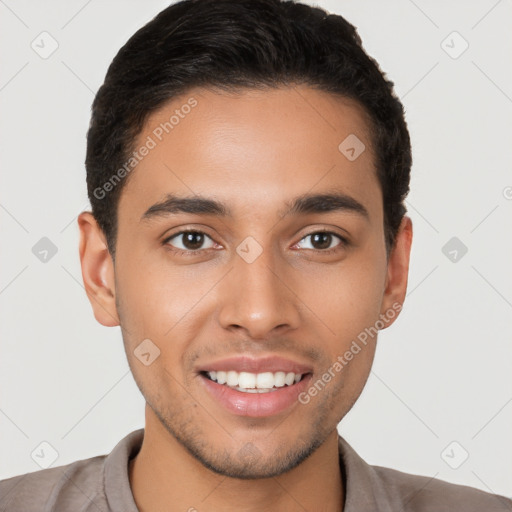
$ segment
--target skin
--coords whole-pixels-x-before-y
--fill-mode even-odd
[[[135,380],[146,400],[144,441],[137,457],[130,463],[129,476],[135,500],[141,512],[174,510],[223,511],[340,511],[345,498],[338,456],[337,426],[359,397],[371,369],[377,341],[376,336],[306,405],[297,402],[283,412],[271,417],[255,418],[234,415],[218,404],[206,391],[196,365],[240,354],[277,355],[312,366],[314,382],[323,375],[366,327],[372,326],[397,303],[402,305],[406,292],[412,232],[411,219],[404,217],[389,258],[385,249],[382,194],[376,175],[366,116],[356,103],[304,86],[262,90],[243,90],[236,94],[195,89],[169,103],[149,117],[136,147],[192,95],[199,103],[136,167],[121,194],[118,212],[118,236],[115,266],[108,251],[105,237],[89,211],[79,214],[80,254],[84,284],[97,321],[106,326],[121,326],[127,357]],[[140,221],[144,212],[167,194],[206,196],[226,203],[233,217],[181,213]],[[286,202],[304,193],[326,193],[342,190],[366,207],[368,218],[350,210],[280,216]],[[183,235],[163,242],[185,228],[197,229],[208,235],[190,257],[173,253],[171,247],[186,248]],[[367,149],[352,163],[337,148],[349,134],[356,134]],[[134,349],[147,337],[160,349],[160,356],[147,367],[134,356]],[[263,253],[249,264],[235,250],[248,235],[258,241]],[[337,237],[314,244],[311,235],[323,229],[348,239],[346,247]],[[324,246],[337,249],[326,255]],[[384,324],[389,327],[398,314]]]

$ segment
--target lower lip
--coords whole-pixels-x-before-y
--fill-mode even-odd
[[[267,417],[275,415],[286,410],[298,402],[298,395],[306,389],[311,378],[311,374],[306,374],[301,381],[290,386],[285,386],[274,391],[263,393],[246,393],[238,391],[225,385],[219,384],[202,375],[201,378],[210,394],[222,405],[230,412],[236,415],[252,417]]]

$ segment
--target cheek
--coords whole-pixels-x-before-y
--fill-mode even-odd
[[[157,258],[125,258],[119,260],[116,270],[119,284],[116,288],[121,305],[122,320],[128,330],[133,331],[139,335],[164,340],[172,336],[173,330],[180,328],[183,322],[187,323],[188,316],[207,293],[215,282],[215,275],[204,267],[191,269],[192,267],[171,265],[164,256]]]
[[[380,309],[381,297],[372,289],[365,288],[359,283],[352,284],[344,282],[341,289],[334,293],[329,293],[327,298],[325,292],[323,295],[323,303],[325,304],[321,311],[321,317],[332,333],[343,346],[349,341],[357,338],[360,333],[374,324],[378,318]]]
[[[119,314],[126,353],[137,381],[156,389],[165,381],[172,385],[174,379],[184,385],[188,376],[182,359],[187,352],[190,343],[205,326],[211,315],[205,313],[205,308],[212,308],[207,296],[218,279],[217,274],[205,268],[201,271],[196,268],[192,273],[190,268],[141,261],[136,265],[124,261],[116,270],[121,286],[116,287],[119,304]],[[144,366],[144,359],[155,359],[149,366]]]
[[[323,272],[308,280],[307,292],[305,287],[302,296],[308,297],[306,304],[319,316],[326,328],[326,332],[336,339],[340,349],[349,341],[356,338],[366,328],[374,325],[379,316],[383,295],[383,284],[385,280],[385,266],[375,261],[365,261],[361,259],[354,258],[328,272]]]

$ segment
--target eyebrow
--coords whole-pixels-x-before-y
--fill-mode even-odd
[[[338,192],[311,194],[310,193],[299,196],[285,203],[285,208],[278,213],[280,217],[291,215],[318,213],[325,213],[337,211],[344,211],[360,215],[368,220],[369,216],[368,210],[356,199],[344,193]],[[231,210],[222,202],[197,195],[181,197],[168,193],[163,200],[150,206],[141,217],[140,221],[147,221],[157,217],[164,217],[175,214],[184,213],[203,215],[211,215],[221,217],[232,217]]]

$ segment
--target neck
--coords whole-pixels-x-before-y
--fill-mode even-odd
[[[333,431],[326,440],[309,458],[287,473],[271,478],[245,480],[235,479],[214,473],[199,462],[154,418],[149,423],[147,414],[144,438],[140,451],[129,463],[129,476],[130,484],[135,501],[140,512],[205,511],[217,511],[230,512],[243,510],[247,512],[270,510],[274,512],[290,512],[309,510],[318,510],[324,512],[342,512],[344,495],[340,468],[337,431]]]

